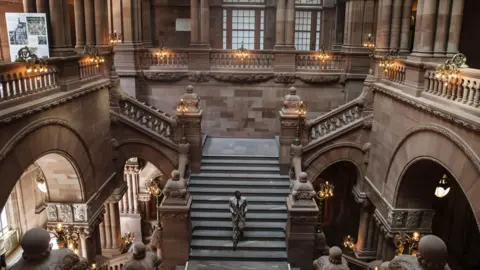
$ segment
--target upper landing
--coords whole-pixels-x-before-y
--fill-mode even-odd
[[[276,139],[260,139],[226,138],[207,138],[203,150],[203,156],[237,156],[260,157],[278,157],[278,147]]]

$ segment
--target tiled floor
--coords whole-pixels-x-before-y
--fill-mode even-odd
[[[245,156],[268,157],[278,157],[278,148],[277,143],[275,139],[246,139],[224,138],[207,138],[203,150],[203,155],[234,155]]]

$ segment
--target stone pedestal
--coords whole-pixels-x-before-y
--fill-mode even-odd
[[[160,265],[160,262],[158,258],[155,254],[151,252],[147,252],[146,246],[142,243],[135,243],[132,248],[132,252],[133,253],[129,254],[128,261],[123,265],[122,270],[138,270],[157,269],[156,267]]]

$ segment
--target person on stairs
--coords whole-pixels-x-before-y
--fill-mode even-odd
[[[233,234],[234,242],[239,239],[236,239],[237,236],[243,236],[243,231],[245,227],[246,220],[247,206],[247,199],[241,195],[240,191],[236,190],[234,194],[234,197],[230,198],[229,203],[230,213],[231,211],[232,216]],[[237,229],[239,234],[240,235],[235,235]]]

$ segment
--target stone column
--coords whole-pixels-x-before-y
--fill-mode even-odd
[[[133,189],[132,180],[133,176],[131,172],[129,170],[127,173],[127,184],[128,188],[127,193],[128,194],[127,201],[127,205],[128,205],[126,213],[133,213]]]
[[[409,53],[410,51],[410,27],[411,23],[412,7],[412,0],[405,0],[403,5],[402,22],[400,38],[400,51],[403,53]]]
[[[106,230],[105,219],[104,222],[102,222],[99,226],[100,238],[101,248],[104,249],[106,248],[106,241],[105,228]]]
[[[422,30],[420,37],[419,52],[416,56],[424,56],[428,57],[433,55],[434,43],[435,28],[437,7],[437,0],[424,0],[422,11],[422,15],[421,24]]]
[[[382,260],[383,249],[384,239],[383,230],[382,232],[381,228],[379,224],[377,230],[378,239],[377,248],[376,259],[378,260]]]
[[[461,27],[463,16],[464,4],[464,0],[453,0],[451,16],[449,31],[448,42],[447,52],[447,56],[450,57],[457,53],[458,53],[459,43],[460,39]]]
[[[366,241],[367,243],[367,238],[370,213],[369,204],[365,202],[362,206],[360,217],[359,228],[355,250],[356,252],[360,254],[364,252],[367,248]]]
[[[128,191],[127,189],[127,193],[123,196],[122,201],[122,213],[128,213]]]
[[[26,13],[35,13],[36,11],[36,1],[34,0],[23,0],[23,5],[25,14]]]
[[[299,179],[294,181],[291,193],[286,199],[287,203],[288,217],[286,232],[286,240],[288,261],[293,264],[302,269],[311,269],[315,254],[311,251],[315,250],[315,230],[317,223],[319,210],[314,198],[315,192],[311,182],[307,180],[308,175],[303,171],[300,175]]]
[[[86,258],[89,264],[91,264],[95,261],[96,253],[96,245],[95,240],[96,240],[91,233],[83,233],[80,238],[81,239],[82,257]]]
[[[371,2],[358,1],[354,0],[348,0],[346,3],[346,13],[347,11],[345,23],[344,49],[348,50],[357,49],[366,50],[363,48],[364,34],[368,36],[368,32],[364,33],[365,28],[371,29],[373,13],[368,19],[366,16],[365,12],[370,12],[373,7],[373,4],[369,11],[365,10],[365,5]]]
[[[131,175],[132,184],[132,188],[133,206],[133,213],[139,213],[138,204],[138,192],[139,176],[139,172],[137,168],[138,167],[136,167],[133,172],[132,177]]]
[[[417,4],[416,19],[415,29],[414,38],[414,46],[412,51],[412,55],[417,55],[419,52],[421,43],[422,27],[423,15],[423,11],[424,1],[427,1],[425,0],[418,0]]]
[[[83,49],[85,45],[85,17],[84,0],[75,0],[74,3],[75,26],[76,40],[76,46],[74,46],[78,49]]]
[[[143,31],[142,33],[144,46],[149,47],[153,46],[152,45],[152,28],[151,17],[152,17],[151,10],[151,4],[152,6],[151,0],[144,0],[142,3],[142,27]]]
[[[175,169],[172,173],[172,177],[168,180],[164,188],[163,193],[165,197],[160,206],[161,220],[163,227],[163,237],[161,244],[163,266],[168,269],[177,267],[177,265],[186,263],[189,259],[191,230],[190,209],[192,201],[185,179],[181,178],[178,171]]]
[[[198,0],[191,0],[190,3],[190,13],[191,33],[191,39],[190,43],[193,44],[198,44],[199,42],[199,23],[200,25],[199,16],[199,5]]]
[[[390,47],[392,49],[399,48],[400,46],[400,35],[402,24],[402,5],[403,0],[393,0],[393,11],[391,23]]]
[[[286,12],[285,7],[286,9],[285,2],[287,0],[279,0],[277,1],[276,20],[276,40],[275,45],[285,45],[285,18]]]
[[[392,0],[382,0],[381,3],[381,12],[379,22],[377,26],[377,32],[378,34],[376,38],[377,48],[379,52],[385,52],[389,50],[389,43],[391,30],[392,4]]]
[[[105,0],[94,0],[94,4],[95,12],[94,10],[95,26],[95,35],[96,47],[100,49],[103,48],[107,48],[109,44],[108,39],[108,31],[107,4]]]
[[[85,18],[84,16],[85,24],[85,28],[86,44],[89,45],[95,45],[96,43],[95,21],[94,0],[84,0]]]
[[[210,43],[210,34],[209,36],[210,28],[210,8],[209,1],[207,0],[201,0],[200,5],[200,23],[201,43],[205,45],[209,45]]]
[[[49,35],[51,35],[51,41],[49,45],[51,53],[50,57],[71,55],[74,54],[73,47],[72,49],[70,22],[68,7],[68,0],[50,0],[49,3],[50,32]]]
[[[146,202],[145,200],[145,220],[150,221],[151,217],[151,213],[150,204],[151,200],[147,200]]]
[[[447,40],[449,28],[450,10],[450,6],[451,0],[440,0],[438,10],[435,39],[434,48],[434,57],[445,57],[447,49]]]
[[[109,208],[111,232],[111,244],[114,249],[118,248],[120,243],[121,234],[120,225],[120,217],[118,209],[118,202],[110,202],[109,204]]]
[[[367,241],[366,248],[371,251],[376,249],[373,247],[375,235],[374,237],[375,231],[375,224],[372,211],[371,213],[370,211],[369,219],[367,237]]]
[[[112,248],[112,231],[110,219],[110,208],[108,202],[105,206],[104,222],[103,221],[105,228],[105,248],[109,248],[108,249]]]
[[[295,0],[287,0],[286,13],[285,34],[285,45],[289,46],[294,47],[294,42],[295,22]]]
[[[49,6],[48,1],[50,0],[36,0],[36,7],[37,13],[49,13]],[[48,21],[48,16],[47,19]]]
[[[344,42],[344,33],[345,13],[345,2],[341,1],[338,1],[336,5],[336,14],[335,35],[335,40],[333,48],[334,52],[335,51],[341,50],[341,48]]]

